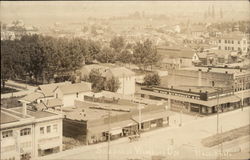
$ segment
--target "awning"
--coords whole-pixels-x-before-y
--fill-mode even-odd
[[[121,134],[122,133],[122,129],[120,128],[116,129],[111,129],[110,134],[113,135]]]
[[[39,149],[44,150],[53,148],[61,146],[60,145],[60,143],[58,142],[53,142],[52,140],[52,142],[41,144],[39,144]]]

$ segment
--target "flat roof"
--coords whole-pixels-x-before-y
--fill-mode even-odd
[[[11,116],[10,115],[5,113],[2,111],[1,112],[1,120],[0,124],[3,124],[15,122],[19,121],[19,119]]]
[[[209,72],[220,73],[225,73],[227,71],[228,74],[243,74],[250,73],[248,70],[243,70],[243,68],[240,72],[240,69],[236,69],[224,68],[220,68],[204,67],[191,67],[187,68],[180,69],[182,70],[189,70],[198,71],[200,69],[202,70],[200,71],[207,72],[208,68],[210,68]]]
[[[31,116],[37,118],[35,119],[42,118],[58,115],[57,114],[45,111],[34,111],[27,109],[27,114]],[[11,110],[18,111],[16,112],[22,113],[22,107],[14,107],[16,108],[11,108]]]
[[[218,105],[217,104],[217,99],[211,99],[207,101],[195,99],[184,97],[177,96],[173,95],[168,95],[160,93],[153,92],[151,91],[141,90],[137,93],[143,94],[150,95],[163,98],[168,98],[169,96],[171,100],[172,99],[180,101],[192,103],[206,106],[210,107]],[[219,104],[227,103],[231,103],[240,101],[240,98],[238,96],[234,95],[227,95],[229,96],[221,97],[219,99]]]
[[[93,108],[93,109],[90,107],[99,107],[101,106],[97,104],[85,103],[86,104],[82,106],[72,107],[67,107],[63,108],[64,116],[65,114],[67,119],[68,118],[74,120],[94,120],[107,117],[109,111],[104,109],[97,109]],[[125,112],[114,111],[110,111],[111,115],[111,116],[121,114]],[[103,105],[104,108],[108,106],[107,105]]]
[[[201,93],[205,93],[207,90],[207,93],[216,93],[218,92],[215,88],[207,86],[173,86],[172,90],[174,91],[177,90],[184,91],[188,92],[190,88],[191,90],[190,94],[191,93],[193,92],[197,93],[200,93],[201,90]],[[167,85],[161,84],[163,85],[152,87],[152,89],[162,89],[166,90],[169,89]]]

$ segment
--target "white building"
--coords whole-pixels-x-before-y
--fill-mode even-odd
[[[8,109],[1,108],[1,121],[0,125],[1,133],[1,159],[15,160],[24,159],[37,159],[35,158],[45,155],[62,151],[62,116],[57,114],[44,111],[37,111],[27,110],[26,105],[22,106],[24,107],[19,107]]]
[[[54,91],[54,98],[62,100],[63,107],[74,106],[75,99],[76,100],[84,100],[84,96],[89,94],[90,91],[91,93],[91,83],[85,82],[80,82],[82,83],[69,84],[61,85],[57,87]]]
[[[117,67],[115,68],[111,68],[107,70],[104,74],[107,79],[111,78],[112,76],[118,79],[120,83],[120,86],[118,90],[117,89],[117,93],[121,93],[120,94],[133,96],[135,92],[135,78],[136,76],[134,72],[124,67]]]
[[[234,51],[242,51],[243,54],[246,54],[249,47],[249,39],[246,35],[238,33],[229,33],[231,34],[226,34],[219,38],[218,41],[218,48],[219,50]]]

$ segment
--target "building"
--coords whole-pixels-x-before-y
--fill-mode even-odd
[[[164,57],[161,62],[161,66],[164,68],[169,69],[177,69],[185,67],[189,67],[192,66],[192,58],[194,51],[190,48],[185,48],[178,46],[174,46],[170,47],[159,47],[157,48],[157,52]]]
[[[218,49],[220,50],[233,51],[242,52],[242,54],[246,54],[249,49],[249,39],[246,35],[238,33],[239,32],[231,32],[233,33],[226,34],[218,38]]]
[[[54,98],[62,100],[63,107],[74,106],[74,101],[79,99],[84,100],[84,96],[91,92],[91,83],[86,82],[82,82],[80,83],[70,84],[66,84],[58,86],[53,92],[54,92]]]
[[[140,132],[144,132],[161,127],[168,126],[170,113],[166,109],[165,104],[161,105],[145,105],[139,109],[135,108],[135,106],[127,108],[121,105],[108,104],[102,103],[80,102],[78,102],[74,108],[65,108],[64,129],[64,135],[66,136],[78,138],[79,140],[83,141],[87,144],[90,144],[107,141],[108,139],[108,134],[110,133],[111,140],[126,136],[133,135],[139,132],[139,126],[141,126]],[[139,111],[142,114],[139,117]]]
[[[119,80],[120,86],[116,92],[117,93],[125,95],[133,96],[135,92],[135,78],[136,76],[134,72],[124,67],[118,67],[114,68],[109,68],[104,74],[104,75],[106,79],[111,79],[109,78],[114,77],[118,79]]]
[[[24,103],[28,105],[29,108],[34,108],[38,110],[48,109],[50,108],[59,110],[63,107],[73,106],[74,105],[74,101],[78,99],[84,100],[84,94],[89,94],[87,93],[91,91],[91,83],[85,82],[78,83],[72,84],[69,82],[64,82],[60,83],[55,83],[43,85],[41,85],[32,93],[26,96],[19,99],[20,102],[24,104]]]
[[[237,58],[231,53],[227,51],[221,50],[205,50],[207,51],[199,52],[195,52],[192,59],[193,64],[199,66],[199,65],[204,66],[216,66],[220,65],[224,66],[225,64],[235,62]]]
[[[223,112],[236,109],[241,107],[241,99],[240,95],[234,94],[233,89],[223,88],[221,91],[219,88],[209,87],[180,86],[170,87],[155,86],[153,87],[142,87],[139,93],[144,98],[159,100],[164,100],[168,101],[171,110],[184,112],[185,113],[193,114],[193,113],[201,115],[208,115],[213,114],[218,112]],[[250,105],[250,97],[244,99],[244,105]]]
[[[19,107],[8,109],[1,108],[1,126],[0,124],[1,132],[1,159],[17,159],[15,160],[24,159],[36,159],[36,157],[44,156],[45,155],[62,151],[62,116],[57,114],[45,111],[41,111],[27,110],[25,104],[23,107]]]

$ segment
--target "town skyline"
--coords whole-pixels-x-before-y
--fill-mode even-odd
[[[14,20],[21,19],[29,24],[46,26],[46,25],[57,22],[69,23],[76,22],[81,22],[85,20],[89,17],[104,18],[109,18],[118,16],[127,16],[136,12],[144,12],[149,15],[158,15],[162,14],[167,15],[171,15],[178,14],[183,15],[187,14],[188,18],[192,20],[192,19],[199,18],[203,17],[204,11],[214,6],[217,17],[221,8],[225,12],[224,19],[227,18],[230,20],[240,19],[245,20],[249,19],[250,9],[249,11],[250,6],[248,1],[230,1],[226,3],[222,1],[191,1],[193,2],[185,1],[178,2],[176,1],[143,1],[145,2],[137,1],[114,1],[110,2],[106,1],[100,1],[96,2],[90,1],[89,2],[79,1],[72,2],[66,1],[60,1],[52,2],[54,1],[49,1],[45,3],[39,2],[25,2],[19,1],[15,2],[5,1],[0,3],[1,5],[1,21],[8,23]],[[230,13],[234,12],[234,14]]]

